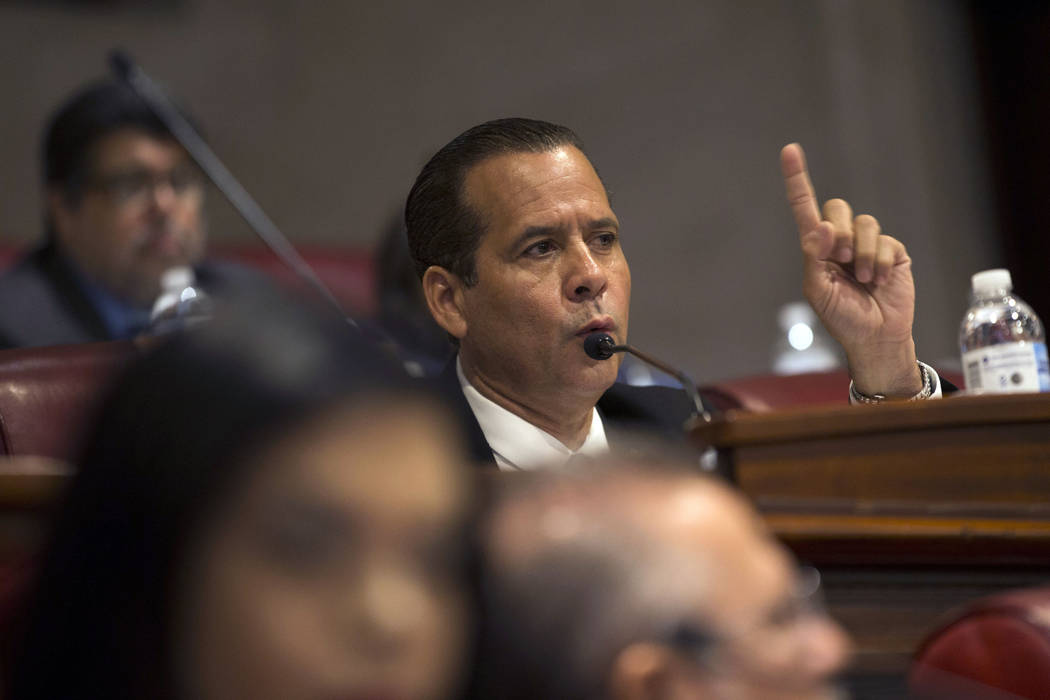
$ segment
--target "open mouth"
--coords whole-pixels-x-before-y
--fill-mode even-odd
[[[577,331],[575,335],[580,337],[584,337],[592,333],[598,332],[602,332],[611,334],[615,332],[616,328],[615,322],[610,317],[602,317],[604,318],[595,319],[590,322]]]

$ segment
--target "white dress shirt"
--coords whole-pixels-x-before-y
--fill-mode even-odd
[[[470,383],[463,372],[458,355],[456,361],[456,371],[462,391],[492,451],[498,467],[501,471],[524,470],[562,466],[575,456],[597,457],[609,453],[609,447],[602,420],[596,408],[593,409],[590,430],[581,447],[575,451],[568,448],[555,437],[485,397]],[[933,368],[922,363],[930,377],[933,391],[929,399],[940,399],[942,395],[939,377]],[[850,396],[850,402],[856,404]]]
[[[466,399],[480,426],[485,438],[492,450],[498,467],[501,471],[520,470],[531,470],[543,467],[561,467],[577,454],[595,458],[608,453],[609,447],[602,421],[597,409],[593,409],[589,433],[578,450],[571,450],[553,436],[483,396],[466,378],[457,355],[456,372]]]

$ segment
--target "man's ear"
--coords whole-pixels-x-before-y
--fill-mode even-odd
[[[665,645],[648,642],[637,642],[626,647],[618,653],[611,666],[608,679],[609,697],[613,700],[673,700],[681,689],[683,679],[675,678],[680,670],[680,660],[675,652]],[[697,688],[691,688],[688,697],[693,698],[707,698],[707,693],[696,694]]]
[[[431,266],[425,272],[422,279],[423,292],[432,317],[447,333],[460,340],[466,335],[468,329],[464,306],[464,294],[466,286],[458,276],[440,266]]]

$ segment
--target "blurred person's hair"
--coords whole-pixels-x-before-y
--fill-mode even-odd
[[[529,152],[544,153],[569,144],[584,152],[580,138],[569,128],[548,122],[523,118],[506,118],[485,122],[462,133],[439,150],[423,167],[408,196],[405,209],[405,222],[409,245],[417,274],[421,277],[429,266],[440,266],[455,274],[470,287],[477,282],[475,255],[486,224],[479,213],[464,199],[464,183],[468,170],[484,160],[498,155]]]
[[[71,200],[76,200],[89,175],[94,144],[111,133],[126,128],[137,129],[159,139],[172,139],[169,130],[142,99],[127,84],[111,81],[101,81],[89,85],[75,93],[59,106],[47,124],[42,143],[42,175],[46,185],[61,188]]]
[[[376,246],[376,287],[379,305],[378,322],[382,328],[396,343],[406,359],[422,364],[432,365],[435,372],[440,372],[448,362],[454,350],[449,337],[430,315],[408,246],[401,214],[391,217]]]
[[[135,91],[124,83],[108,80],[90,83],[61,103],[48,120],[41,143],[42,176],[45,187],[61,191],[66,201],[74,205],[79,202],[90,179],[95,173],[91,172],[96,145],[108,135],[122,129],[134,129],[160,140],[170,140],[174,137],[165,125]],[[49,215],[45,215],[46,236],[50,239],[54,238],[53,224]],[[197,122],[191,115],[185,115],[196,126]]]
[[[254,465],[248,457],[329,408],[379,395],[384,397],[415,396],[419,390],[389,358],[361,340],[346,322],[269,296],[258,302],[256,311],[229,314],[204,327],[174,337],[132,363],[113,386],[84,445],[78,469],[60,507],[51,541],[39,566],[20,626],[16,624],[7,698],[175,698],[172,613],[191,546],[251,474]]]
[[[403,219],[399,213],[389,219],[380,236],[376,248],[376,286],[382,311],[388,310],[393,313],[402,313],[404,309],[410,309],[413,313],[419,311],[428,313],[419,278],[416,274],[404,230]]]
[[[608,675],[618,653],[636,641],[669,641],[686,631],[700,647],[712,638],[702,621],[697,621],[696,597],[703,588],[708,564],[701,555],[684,558],[678,549],[660,544],[624,507],[646,484],[663,490],[701,477],[668,454],[640,463],[605,462],[599,468],[568,475],[535,473],[503,479],[490,494],[486,529],[486,562],[481,582],[483,616],[475,680],[476,696],[494,700],[602,700],[608,697]],[[538,517],[534,535],[522,532],[524,540],[496,542],[491,524],[506,510],[522,506]]]

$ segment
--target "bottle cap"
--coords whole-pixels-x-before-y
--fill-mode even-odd
[[[971,276],[972,289],[975,294],[986,293],[990,293],[1004,289],[1008,291],[1012,289],[1012,281],[1010,273],[1007,269],[999,269],[984,270]]]
[[[180,266],[167,269],[162,275],[160,282],[162,290],[171,291],[178,291],[193,286],[195,279],[194,271],[188,266]]]

